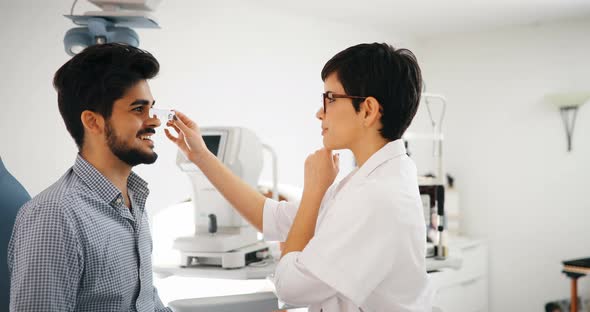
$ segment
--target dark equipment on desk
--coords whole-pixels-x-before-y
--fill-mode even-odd
[[[431,227],[436,223],[437,237],[437,242],[433,241],[434,245],[434,252],[433,256],[439,259],[443,259],[447,257],[448,251],[446,244],[444,229],[444,219],[445,215],[444,211],[445,189],[443,185],[420,185],[419,190],[421,195],[427,195],[429,198],[429,206],[431,210],[436,209],[436,216],[438,220],[430,220],[430,224],[427,226]]]

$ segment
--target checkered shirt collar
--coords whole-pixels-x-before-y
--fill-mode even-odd
[[[97,192],[98,195],[104,200],[109,203],[113,202],[121,195],[121,191],[109,180],[103,175],[91,164],[87,161],[78,153],[73,169],[74,173],[91,189]],[[132,171],[129,176],[127,186],[132,192],[145,198],[149,195],[148,183],[145,181]]]

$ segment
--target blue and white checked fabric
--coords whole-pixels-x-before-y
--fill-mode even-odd
[[[128,191],[132,205],[131,210],[125,206],[121,192],[91,164],[78,155],[74,166],[54,184],[24,205],[18,214],[9,246],[8,262],[11,278],[10,311],[25,311],[172,311],[164,307],[153,285],[151,258],[152,244],[145,206],[145,202],[149,193],[146,182],[132,172],[128,179]]]

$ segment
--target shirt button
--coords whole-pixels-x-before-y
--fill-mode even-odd
[[[121,198],[117,198],[116,202],[117,204],[121,204],[122,203],[122,199]]]

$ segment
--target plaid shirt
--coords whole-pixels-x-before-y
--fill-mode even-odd
[[[152,245],[149,227],[144,207],[149,192],[145,181],[132,172],[128,179],[128,192],[132,205],[131,210],[125,206],[121,192],[91,164],[78,155],[74,166],[53,185],[25,204],[21,209],[17,217],[8,251],[8,262],[11,278],[10,311],[171,311],[163,306],[152,283],[151,251]]]

